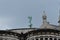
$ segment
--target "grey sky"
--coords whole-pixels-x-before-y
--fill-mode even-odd
[[[42,11],[45,10],[48,17],[48,21],[52,24],[53,24],[57,25],[58,23],[57,24],[58,20],[58,15],[60,7],[60,0],[0,0],[0,29],[9,29],[13,28],[11,29],[16,28],[21,28],[28,27],[29,23],[28,22],[28,16],[32,16],[33,20],[32,18],[33,27],[40,27],[40,26],[42,23]]]

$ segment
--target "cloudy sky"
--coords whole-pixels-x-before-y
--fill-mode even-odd
[[[46,12],[46,14],[48,18],[48,20],[51,24],[58,25],[58,18],[60,6],[60,0],[0,0],[0,29],[12,29],[19,28],[23,28],[30,27],[28,26],[29,24],[28,20],[29,22],[28,16],[32,16],[32,21],[33,27],[40,27],[42,23],[42,13],[44,9]]]

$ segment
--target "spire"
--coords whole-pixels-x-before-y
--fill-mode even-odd
[[[43,21],[43,23],[47,23],[47,17],[45,11],[43,11],[43,17],[42,15]]]
[[[59,11],[59,19],[58,17],[59,20],[58,21],[60,27],[60,9]]]

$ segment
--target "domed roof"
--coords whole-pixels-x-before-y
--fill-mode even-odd
[[[43,11],[42,20],[43,18],[43,23],[40,27],[40,29],[52,29],[56,30],[54,29],[60,30],[60,27],[56,25],[51,24],[48,22],[47,21],[47,16],[45,12],[46,11]]]
[[[40,27],[40,29],[49,29],[60,30],[60,27],[56,25],[54,25],[47,23],[43,23]]]

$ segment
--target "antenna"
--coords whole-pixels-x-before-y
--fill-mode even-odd
[[[29,27],[32,28],[32,16],[28,16],[29,22]]]

